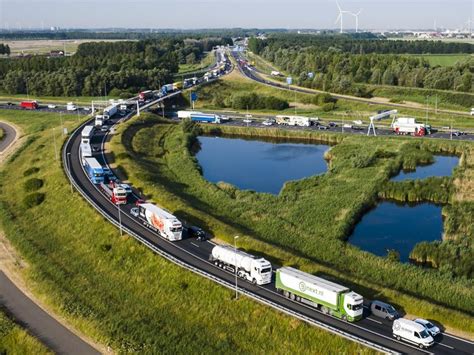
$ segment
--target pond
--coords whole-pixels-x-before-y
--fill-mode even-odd
[[[381,202],[372,210],[366,214],[356,226],[353,233],[349,239],[350,243],[364,250],[379,256],[386,256],[389,249],[397,250],[400,254],[400,261],[405,262],[409,261],[409,254],[416,244],[422,241],[430,241],[441,240],[443,231],[443,224],[441,212],[442,207],[427,203],[415,205],[403,205],[391,202]]]
[[[459,157],[455,156],[436,155],[434,156],[435,160],[434,163],[427,165],[417,166],[415,171],[408,171],[406,172],[402,170],[398,175],[391,179],[391,181],[401,181],[411,179],[423,179],[429,177],[444,177],[451,176],[454,168],[459,165]]]
[[[278,194],[286,181],[297,180],[327,172],[327,164],[324,158],[324,153],[329,149],[329,145],[287,142],[273,142],[235,138],[199,136],[199,140],[201,148],[196,157],[202,169],[204,178],[213,183],[222,181],[233,185],[241,189],[247,189],[274,194]]]

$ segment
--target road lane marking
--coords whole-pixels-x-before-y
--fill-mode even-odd
[[[369,317],[366,317],[366,319],[371,320],[371,321],[379,324],[383,324],[383,323],[377,320],[373,319]]]
[[[196,247],[198,248],[200,247],[196,244],[192,242],[189,244],[191,244]]]
[[[443,346],[448,348],[454,350],[454,347],[449,346],[445,344],[439,342],[435,342],[435,344]]]
[[[457,336],[447,333],[442,333],[443,336],[447,336],[458,340],[461,341],[465,342],[469,344],[473,344],[474,346],[474,342],[470,341],[471,340],[461,338]]]

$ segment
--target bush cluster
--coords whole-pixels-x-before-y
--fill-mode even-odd
[[[273,96],[266,96],[260,95],[253,93],[248,94],[235,94],[231,96],[227,105],[235,109],[260,109],[279,110],[283,110],[289,108],[289,103],[286,101]]]
[[[24,190],[27,192],[31,192],[39,190],[42,187],[44,183],[42,179],[35,178],[31,178],[27,180],[26,180],[24,184]]]
[[[45,198],[45,194],[44,193],[40,193],[36,192],[25,196],[23,200],[23,203],[26,208],[31,208],[39,205],[43,202]]]

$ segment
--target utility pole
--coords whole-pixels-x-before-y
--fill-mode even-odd
[[[64,134],[64,128],[62,116],[62,112],[58,113],[60,114],[60,120],[61,124],[62,134]]]
[[[71,158],[70,160],[71,153],[69,152],[67,153],[68,167],[69,175],[71,175]],[[73,192],[73,190],[72,179],[70,179],[71,195]]]
[[[123,234],[122,226],[121,217],[121,211],[120,204],[117,204],[118,212],[119,222],[120,232],[120,236],[124,235]]]
[[[55,128],[54,126],[52,130],[53,134],[53,142],[55,155],[55,159],[57,162],[58,158],[58,154],[56,142],[55,132]]]

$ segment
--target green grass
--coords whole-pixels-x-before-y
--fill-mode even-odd
[[[155,119],[142,117],[135,125],[132,120],[122,127],[110,146],[115,155],[116,165],[132,183],[161,205],[173,211],[181,218],[203,226],[218,238],[228,242],[237,234],[245,237],[239,241],[239,246],[266,256],[276,265],[294,265],[306,271],[320,274],[352,287],[368,298],[381,298],[391,301],[408,313],[436,320],[447,327],[461,329],[472,334],[474,329],[472,316],[450,309],[455,308],[470,311],[474,302],[472,291],[472,280],[452,279],[447,284],[446,275],[435,270],[426,270],[410,265],[395,263],[362,251],[345,243],[344,239],[361,214],[376,201],[378,191],[382,191],[389,176],[403,166],[409,166],[414,162],[423,162],[427,154],[441,150],[462,152],[466,145],[436,142],[386,138],[368,139],[364,137],[273,129],[257,129],[202,126],[214,134],[223,133],[256,137],[293,138],[329,141],[338,144],[326,155],[330,162],[330,172],[324,175],[286,184],[280,195],[276,196],[239,190],[227,184],[211,184],[204,180],[193,157],[189,151],[190,137],[183,133],[180,126],[165,124],[152,124]],[[470,225],[472,216],[459,220],[459,226]]]
[[[120,237],[118,230],[105,220],[76,193],[72,194],[59,162],[54,160],[54,149],[51,140],[52,128],[59,124],[54,116],[23,112],[19,115],[15,112],[1,111],[1,118],[18,125],[33,138],[5,167],[0,176],[0,224],[7,237],[30,265],[25,275],[34,292],[55,311],[65,317],[79,330],[102,344],[109,345],[118,352],[150,352],[154,351],[180,353],[255,353],[273,353],[277,354],[300,353],[304,354],[328,352],[339,353],[374,353],[359,345],[303,323],[244,297],[234,301],[232,291],[215,284],[162,259],[128,236]],[[23,209],[22,200],[26,194],[23,183],[32,177],[45,181],[40,190],[46,195],[42,206]],[[70,130],[77,122],[67,117],[66,125]]]
[[[447,54],[443,55],[437,54],[427,54],[423,55],[412,55],[415,57],[421,58],[427,60],[430,66],[444,66],[442,67],[452,66],[457,63],[465,60],[472,56],[469,54]]]
[[[40,104],[45,103],[51,103],[61,105],[65,105],[69,102],[73,102],[76,104],[83,106],[91,106],[91,101],[103,101],[105,97],[88,97],[84,96],[80,97],[68,97],[46,96],[40,96],[40,97],[29,95],[31,96],[27,96],[23,94],[15,95],[11,95],[3,93],[0,96],[0,102],[11,102],[18,103],[25,100],[37,100]],[[118,99],[115,97],[107,97],[107,99]]]
[[[1,127],[0,129],[0,142],[4,137],[5,136],[5,132]]]
[[[204,70],[208,67],[214,63],[215,57],[213,52],[212,51],[207,53],[206,54],[199,63],[193,64],[180,64],[178,74],[186,74],[188,73],[197,71]]]
[[[44,345],[11,320],[0,310],[0,354],[32,354],[39,355],[54,354],[47,349]]]

